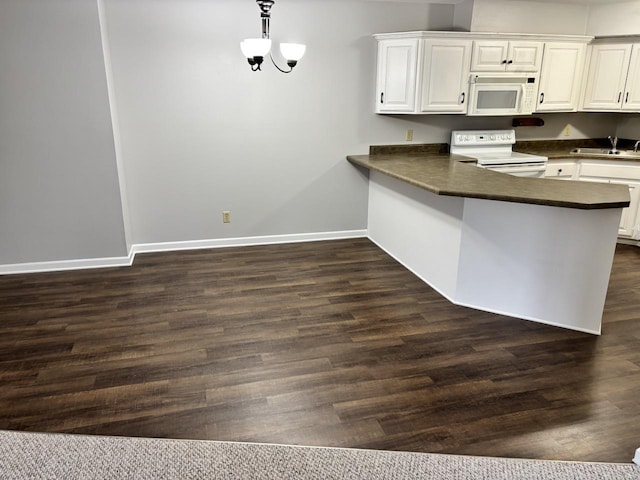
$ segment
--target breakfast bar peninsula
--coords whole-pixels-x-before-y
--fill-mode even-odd
[[[381,149],[377,151],[372,147],[371,154],[347,156],[349,162],[363,169],[369,180],[368,233],[370,239],[419,277],[455,304],[600,335],[603,311],[622,209],[630,204],[629,191],[624,185],[586,183],[551,179],[516,177],[479,168],[472,159],[428,149],[412,153]]]

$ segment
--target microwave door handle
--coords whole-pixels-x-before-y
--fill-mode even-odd
[[[526,91],[524,83],[520,85],[521,91],[520,100],[518,110],[520,112],[522,112],[524,105]]]

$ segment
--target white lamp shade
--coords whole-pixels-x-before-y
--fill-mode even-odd
[[[287,60],[292,60],[296,62],[302,58],[306,50],[306,46],[302,44],[286,43],[280,43],[280,50],[283,57]]]
[[[253,38],[251,39],[246,39],[241,42],[240,46],[243,54],[248,58],[259,57],[265,57],[270,50],[271,46],[271,39]]]

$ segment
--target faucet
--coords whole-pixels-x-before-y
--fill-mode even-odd
[[[608,136],[609,141],[611,142],[612,148],[612,153],[613,153],[617,152],[616,145],[617,147],[618,138],[617,136],[611,137],[613,136]]]
[[[638,148],[640,143],[640,140],[639,140],[635,143],[633,151],[636,152],[638,152]]]

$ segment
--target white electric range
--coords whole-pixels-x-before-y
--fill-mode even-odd
[[[545,174],[547,158],[543,156],[512,152],[512,145],[516,143],[515,130],[468,130],[466,131],[452,131],[450,152],[471,157],[477,159],[477,166],[499,172],[517,176],[542,178]]]

